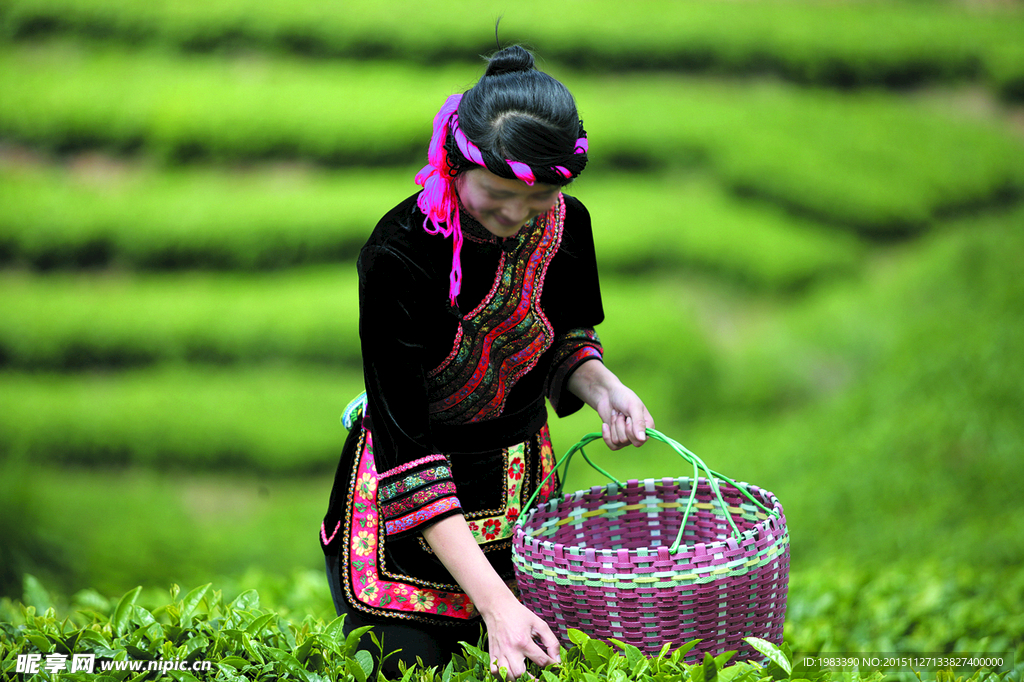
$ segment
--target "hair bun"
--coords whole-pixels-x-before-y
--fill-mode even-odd
[[[500,50],[491,57],[484,76],[492,76],[516,72],[533,70],[534,66],[534,59],[532,54],[524,48],[518,45],[513,45]]]

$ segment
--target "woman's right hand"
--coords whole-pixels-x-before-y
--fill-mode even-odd
[[[511,679],[517,679],[526,672],[526,658],[543,667],[560,663],[558,641],[548,625],[508,592],[508,597],[487,605],[479,610],[487,627],[487,631],[492,674],[499,674],[500,668],[506,668]]]
[[[509,588],[493,568],[476,542],[463,515],[453,515],[431,525],[423,531],[423,536],[434,552],[470,598],[486,623],[491,659],[491,673],[498,673],[501,667],[506,669],[513,680],[526,672],[526,658],[543,667],[560,663],[558,641],[546,623],[519,602]]]

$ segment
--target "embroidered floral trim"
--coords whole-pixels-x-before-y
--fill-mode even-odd
[[[416,468],[424,464],[437,461],[443,462],[447,465],[447,457],[442,454],[432,454],[398,466],[379,475],[379,479],[383,480]]]
[[[455,497],[448,497],[432,502],[409,514],[392,520],[385,520],[385,529],[389,535],[401,533],[421,525],[442,514],[461,508],[459,500]]]
[[[440,481],[451,480],[451,472],[449,466],[440,466],[408,476],[399,481],[380,486],[380,499],[384,502],[388,502],[430,483]]]
[[[469,527],[476,541],[485,552],[506,546],[504,540],[508,540],[513,535],[513,526],[521,511],[521,505],[524,498],[523,492],[529,485],[529,475],[527,471],[527,443],[521,443],[504,450],[504,468],[506,472],[506,480],[504,502],[500,508],[468,513],[464,512]],[[545,442],[549,452],[552,451],[546,425],[541,432],[541,452],[543,456]],[[433,553],[428,544],[420,538],[421,549],[428,553]],[[553,467],[553,452],[551,458]]]
[[[389,573],[385,561],[385,546],[386,538],[384,524],[378,523],[376,474],[374,465],[372,435],[363,429],[357,449],[359,454],[354,463],[348,491],[348,513],[345,518],[344,532],[352,551],[341,551],[343,586],[348,600],[357,609],[380,616],[442,625],[475,617],[477,613],[471,601],[454,583],[449,585],[430,582],[407,576]],[[506,450],[505,469],[515,471],[517,455],[522,455],[526,464],[518,495],[531,493],[530,480],[542,481],[544,476],[554,468],[555,459],[546,424],[534,439]],[[500,528],[510,528],[520,513],[520,497],[511,497],[517,504],[505,506]],[[482,537],[489,533],[497,534],[498,523],[486,524],[487,519],[476,519]],[[545,500],[556,484],[553,479],[543,486],[541,500]],[[508,546],[511,540],[489,542],[484,549]],[[535,443],[539,443],[539,457],[530,454]],[[512,579],[508,584],[515,590],[515,583]]]
[[[457,591],[418,586],[383,578],[384,526],[377,523],[377,487],[356,485],[357,481],[377,478],[374,464],[371,433],[364,431],[353,482],[349,489],[351,514],[346,528],[353,554],[343,553],[346,563],[344,576],[346,593],[359,609],[373,613],[386,613],[400,618],[417,619],[416,614],[445,616],[457,619],[468,619],[477,616],[475,607],[466,595]],[[451,501],[458,503],[457,498],[449,497],[435,502],[441,504]]]
[[[451,481],[445,481],[416,491],[410,495],[406,496],[395,502],[386,504],[380,503],[380,513],[386,520],[390,520],[431,503],[432,501],[457,494],[456,485]]]
[[[555,457],[547,425],[542,428],[540,435],[540,458],[538,482],[541,487],[536,504],[540,504],[548,500],[557,487],[558,483],[558,474],[553,474],[548,478],[549,474],[556,468],[557,461]]]
[[[479,544],[510,538],[512,534],[512,525],[507,522],[507,517],[511,510],[517,515],[521,506],[522,492],[524,485],[523,475],[526,465],[526,447],[524,442],[506,449],[506,485],[505,506],[490,516],[482,518],[467,517],[470,529]]]

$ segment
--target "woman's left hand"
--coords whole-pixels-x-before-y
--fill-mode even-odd
[[[654,421],[643,402],[633,391],[626,386],[599,360],[591,360],[580,365],[569,379],[568,389],[597,411],[602,420],[602,436],[607,446],[614,451],[630,444],[640,446],[647,440],[646,429],[655,427]]]

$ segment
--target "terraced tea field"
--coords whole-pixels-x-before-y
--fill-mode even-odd
[[[583,199],[593,216],[607,319],[599,329],[610,366],[645,397],[661,430],[689,445],[717,469],[774,491],[786,507],[793,539],[795,643],[880,643],[892,634],[822,633],[820,600],[857,591],[828,578],[867,581],[918,560],[940,573],[984,560],[1018,586],[1024,550],[1024,505],[1012,482],[1024,479],[1024,293],[1019,272],[1024,252],[1024,16],[1019,6],[920,2],[617,3],[589,0],[553,16],[549,4],[482,2],[474,13],[453,2],[397,3],[390,10],[218,0],[136,3],[117,0],[0,0],[0,591],[20,598],[24,571],[66,595],[88,586],[106,593],[222,578],[241,585],[250,575],[307,575],[321,565],[316,535],[344,434],[337,417],[361,386],[354,256],[381,214],[417,189],[411,178],[424,160],[432,116],[445,97],[475,82],[500,13],[502,42],[525,41],[575,94],[592,143],[590,168],[567,191]],[[1023,628],[1003,605],[991,621],[1010,634],[978,626],[906,640],[906,646],[952,646],[959,639],[1019,648]],[[652,445],[622,458],[603,452],[600,459],[626,477],[682,475],[672,457]],[[600,423],[582,413],[551,423],[559,452]],[[570,473],[572,489],[602,482],[581,465]],[[949,587],[948,599],[966,604],[963,589]]]

